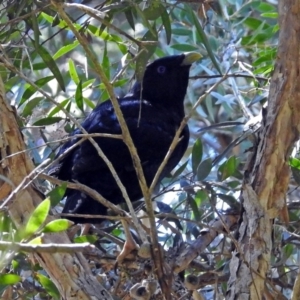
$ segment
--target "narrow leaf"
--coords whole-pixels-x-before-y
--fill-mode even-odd
[[[171,40],[172,30],[171,31],[171,26],[170,17],[166,9],[164,7],[164,10],[162,14],[161,13],[162,22],[164,26],[166,34],[167,45],[168,44],[169,44]]]
[[[47,198],[45,200],[38,205],[32,214],[27,223],[25,229],[25,237],[28,237],[33,235],[42,225],[45,221],[48,215],[50,207],[50,200],[51,199]]]
[[[188,199],[187,197],[188,202],[190,205],[194,215],[195,220],[200,222],[201,220],[201,216],[198,205],[197,204],[194,198],[190,195],[188,195]]]
[[[197,139],[193,147],[192,152],[192,169],[194,174],[196,174],[198,166],[200,163],[202,159],[203,152],[203,148],[201,139]]]
[[[55,106],[50,112],[48,116],[48,117],[52,117],[56,114],[62,110],[62,106],[64,109],[68,104],[69,102],[70,104],[70,100],[69,98],[64,100],[60,103],[60,105],[59,106]]]
[[[238,164],[237,160],[235,156],[232,156],[220,166],[218,172],[218,179],[221,181],[223,181],[234,174],[237,168],[237,164]]]
[[[83,101],[84,101],[86,105],[92,109],[94,109],[96,107],[94,103],[89,99],[85,97],[83,97]]]
[[[43,244],[41,236],[39,236],[35,238],[31,240],[30,240],[29,244],[35,245],[39,245]]]
[[[61,75],[60,71],[51,55],[49,53],[44,47],[40,46],[36,49],[36,50],[46,65],[51,71],[58,82],[62,90],[65,91],[65,86],[62,74]]]
[[[212,160],[209,158],[200,163],[198,168],[197,171],[197,179],[200,181],[202,181],[207,178],[207,177],[211,171],[212,167]]]
[[[69,69],[69,73],[72,80],[73,80],[76,85],[78,85],[80,80],[79,81],[79,77],[77,73],[76,67],[73,60],[71,59],[69,59],[68,63]]]
[[[102,66],[104,70],[105,74],[108,79],[110,78],[110,63],[107,50],[107,42],[105,42],[103,57],[102,62]]]
[[[33,114],[33,109],[35,109],[44,98],[45,97],[37,97],[28,101],[25,106],[21,114],[22,117],[26,117]]]
[[[55,60],[64,55],[68,53],[72,50],[76,48],[79,44],[79,43],[76,39],[73,43],[62,47],[54,54],[53,59]]]
[[[126,18],[128,22],[128,23],[133,30],[135,30],[135,24],[134,17],[132,11],[132,9],[135,9],[131,7],[130,8],[125,10],[124,13]]]
[[[144,72],[146,64],[147,64],[149,59],[155,51],[156,47],[155,45],[151,45],[145,47],[147,51],[142,47],[139,47],[139,52],[142,51],[144,51],[138,57],[136,61],[136,68],[135,73],[136,71],[136,77],[139,82],[143,77]],[[157,41],[158,37],[157,38],[157,33],[153,34],[153,30],[149,31],[148,30],[141,40],[146,41]]]
[[[84,243],[88,242],[92,244],[94,244],[99,238],[97,236],[93,235],[83,235],[85,236],[81,236],[74,238],[74,242],[77,243]]]
[[[18,107],[19,107],[31,97],[37,90],[36,88],[30,85],[29,85],[27,89],[25,90],[23,94],[20,102]],[[46,76],[48,77],[41,78],[34,82],[35,84],[36,85],[41,88],[42,87],[46,84],[53,79],[54,79],[54,76]]]
[[[95,81],[95,79],[91,79],[89,80],[88,80],[82,83],[82,87],[83,89],[88,87],[94,83]]]
[[[184,6],[186,7],[192,17],[193,21],[193,23],[195,26],[197,31],[200,36],[207,51],[209,56],[215,67],[221,75],[222,73],[222,72],[216,59],[214,55],[211,47],[208,40],[206,35],[199,21],[197,16],[190,6],[188,5]]]
[[[50,198],[51,204],[51,206],[56,206],[62,199],[65,193],[67,185],[65,184],[67,183],[64,183],[56,187],[48,193],[47,192],[47,197]]]
[[[82,82],[81,79],[78,83],[75,93],[75,101],[77,105],[78,108],[82,111],[84,111],[83,103],[82,88]]]
[[[188,44],[175,44],[171,46],[171,48],[181,51],[186,52],[198,50],[198,48],[192,45]]]
[[[142,12],[144,16],[147,20],[155,20],[160,17],[165,9],[163,5],[157,0],[155,0],[150,2],[149,1],[150,5],[146,8],[145,8]]]
[[[0,285],[13,285],[21,281],[21,276],[14,274],[1,274],[0,277]]]
[[[71,226],[72,226],[73,222],[70,221],[66,219],[56,219],[58,220],[54,220],[45,225],[44,229],[43,227],[43,232],[45,233],[49,233],[65,231],[66,230]]]
[[[58,300],[61,299],[60,293],[53,282],[47,277],[39,273],[36,276],[38,280],[40,283],[48,293],[54,300]]]
[[[37,121],[32,124],[35,126],[44,126],[51,125],[58,122],[62,120],[64,118],[58,117],[46,117],[48,118],[44,118]]]
[[[188,163],[188,161],[187,161],[181,165],[174,173],[172,177],[173,178],[175,178],[176,179],[185,169]]]

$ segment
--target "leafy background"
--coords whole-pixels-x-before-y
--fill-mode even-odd
[[[253,134],[259,126],[261,109],[266,102],[276,53],[278,30],[276,1],[222,0],[193,2],[189,1],[154,1],[143,1],[84,1],[85,10],[75,2],[65,9],[73,24],[97,58],[106,76],[112,82],[116,96],[124,96],[136,78],[141,78],[146,63],[156,58],[188,51],[200,52],[203,56],[202,60],[193,66],[185,104],[186,113],[191,115],[189,122],[191,137],[188,151],[173,173],[163,181],[162,189],[155,199],[157,212],[173,212],[175,220],[160,220],[158,224],[160,241],[166,249],[185,241],[189,242],[195,239],[206,226],[220,214],[239,214],[239,192],[243,175],[243,168],[253,141]],[[3,63],[0,67],[9,103],[15,107],[19,125],[34,163],[38,165],[53,157],[60,140],[76,127],[69,117],[74,116],[80,121],[99,103],[109,98],[106,88],[94,69],[82,46],[50,3],[20,0],[22,1],[3,1],[0,5],[0,35],[2,58],[10,63],[10,67]],[[286,230],[278,220],[274,227],[274,272],[271,276],[284,296],[289,298],[297,269],[298,244],[298,205],[299,162],[296,149],[291,160],[293,177],[288,198],[291,222]],[[23,296],[26,300],[38,293],[43,299],[59,299],[56,289],[40,267],[29,263],[26,255],[13,251],[1,251],[2,271],[0,282],[3,292],[10,286],[16,293],[20,288],[21,283],[27,285]],[[187,270],[186,274],[200,275],[213,270],[227,274],[231,248],[231,238],[220,234],[197,260],[203,268]],[[41,227],[45,220],[34,221],[39,225],[27,236],[19,233],[3,215],[2,229],[2,240],[29,242],[31,238],[42,233]],[[203,287],[203,296],[209,299],[226,292],[226,276],[224,281]],[[60,213],[62,195],[65,187],[59,187],[50,193],[52,202]],[[46,195],[54,188],[49,183],[40,181],[39,187]],[[122,227],[118,226],[109,234],[124,238]],[[213,86],[217,85],[201,99],[201,106],[193,107],[204,93]],[[83,238],[77,237],[77,241],[95,241],[95,235]],[[97,15],[88,11],[89,7],[98,9]],[[64,231],[69,224],[58,225]],[[106,250],[112,251],[113,247],[109,242]],[[49,231],[60,231],[55,226]],[[45,207],[46,216],[49,208]]]

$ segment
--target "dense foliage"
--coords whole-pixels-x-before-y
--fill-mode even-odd
[[[169,177],[165,178],[159,194],[155,196],[158,221],[159,240],[166,250],[178,247],[184,242],[192,242],[214,222],[216,217],[238,216],[240,212],[239,194],[243,177],[243,168],[260,122],[260,112],[268,97],[269,81],[274,65],[278,33],[276,1],[248,1],[244,0],[204,1],[197,3],[186,1],[105,1],[99,5],[97,1],[85,1],[84,5],[64,5],[71,26],[58,8],[48,3],[22,0],[18,1],[3,1],[0,5],[0,66],[8,100],[15,108],[19,124],[30,154],[36,166],[52,158],[62,139],[76,127],[72,119],[82,120],[97,104],[110,98],[106,80],[110,81],[116,95],[123,96],[132,84],[135,76],[141,78],[146,63],[156,58],[188,51],[195,51],[203,54],[203,59],[193,67],[185,104],[191,135],[189,148],[181,162]],[[299,162],[295,151],[291,163],[294,178],[291,182],[291,190],[287,197],[290,209],[290,223],[286,230],[280,220],[274,224],[273,272],[270,276],[282,294],[289,298],[297,269],[298,233],[298,204]],[[51,282],[38,265],[33,265],[24,254],[6,250],[1,252],[1,293],[7,291],[9,285],[15,293],[22,291],[25,300],[39,293],[42,299],[58,299],[59,295]],[[232,247],[234,234],[227,232],[214,239],[186,270],[185,275],[207,275],[216,272],[222,276],[206,284],[199,285],[206,299],[212,299],[215,294],[225,294],[229,271],[228,264]],[[67,222],[60,222],[41,229],[49,209],[47,201],[38,215],[43,217],[29,219],[25,231],[15,229],[4,216],[1,229],[3,241],[21,241],[26,243],[44,232],[64,230],[68,227]],[[38,181],[39,188],[50,197],[52,204],[59,213],[64,202],[60,202],[65,186],[54,188],[48,181]],[[124,238],[121,223],[117,223],[109,235]],[[83,237],[75,236],[75,242],[96,241],[96,233]],[[103,243],[102,247],[112,254],[115,247],[110,243]],[[165,213],[172,213],[174,218],[165,218]],[[99,68],[95,67],[94,56],[98,60]],[[99,265],[92,270],[99,273]]]

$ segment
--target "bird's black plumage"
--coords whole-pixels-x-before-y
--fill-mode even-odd
[[[167,152],[177,130],[184,116],[184,108],[183,103],[188,83],[189,71],[192,62],[199,58],[199,54],[191,53],[157,59],[146,67],[142,82],[137,82],[126,96],[118,100],[133,141],[139,155],[147,184],[150,185],[157,171]],[[98,155],[94,147],[89,141],[85,141],[73,150],[62,159],[59,165],[55,166],[50,172],[62,180],[77,181],[94,189],[111,202],[117,204],[124,202],[122,194],[104,161]],[[142,194],[128,148],[122,140],[118,139],[98,137],[95,140],[112,164],[125,187],[132,202],[141,198]],[[110,101],[106,101],[95,108],[82,123],[82,127],[89,133],[100,133],[121,134],[121,129]],[[63,212],[81,214],[106,214],[107,208],[80,191],[68,189],[66,193],[66,202]],[[187,125],[182,132],[181,139],[160,176],[160,181],[175,167],[182,157],[188,145],[189,133]],[[62,154],[79,139],[74,138],[62,146],[58,152],[57,157]],[[102,221],[99,219],[70,218],[77,223],[96,223]],[[82,132],[78,129],[71,134],[77,134]]]

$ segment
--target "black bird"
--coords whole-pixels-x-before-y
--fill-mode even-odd
[[[189,71],[191,64],[202,57],[197,52],[179,55],[169,56],[158,59],[146,66],[142,82],[136,82],[129,93],[125,97],[118,99],[120,106],[141,162],[147,184],[150,185],[161,163],[166,155],[177,130],[184,116],[184,108],[183,104],[189,77]],[[118,186],[105,163],[98,155],[94,147],[89,141],[85,141],[65,156],[59,164],[50,169],[49,174],[54,175],[62,180],[71,181],[77,181],[97,191],[104,197],[116,205],[125,201]],[[129,151],[124,142],[120,139],[97,137],[95,140],[112,164],[125,187],[131,201],[136,201],[143,197]],[[82,123],[82,127],[89,133],[98,133],[121,134],[121,129],[110,100],[106,101],[95,108]],[[77,190],[67,189],[66,194],[66,203],[62,213],[85,214],[107,214],[107,208],[82,192]],[[181,133],[181,139],[161,174],[159,182],[177,165],[187,148],[189,139],[189,130],[187,125]],[[96,218],[75,218],[70,219],[76,223],[98,223],[103,220]],[[77,142],[79,138],[73,138],[62,146],[55,157],[61,156],[70,146]],[[71,135],[82,133],[77,128]]]

